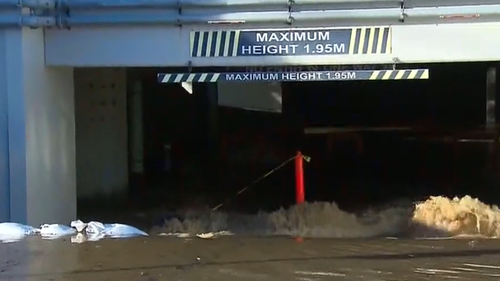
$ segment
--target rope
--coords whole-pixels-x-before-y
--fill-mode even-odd
[[[228,198],[224,201],[216,206],[212,208],[212,212],[213,212],[228,204],[229,203],[243,193],[248,190],[256,184],[269,176],[279,170],[291,161],[293,160],[297,157],[296,155],[286,160],[279,165],[269,171],[250,183],[241,189],[233,196]],[[310,162],[310,157],[303,155],[302,154],[302,157],[306,162]]]

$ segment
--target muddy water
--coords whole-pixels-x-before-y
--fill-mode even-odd
[[[413,202],[406,200],[395,201],[385,205],[368,208],[354,212],[343,211],[335,202],[314,202],[293,206],[287,209],[280,209],[270,213],[262,212],[256,215],[245,215],[236,213],[214,212],[208,210],[189,210],[176,217],[165,220],[165,224],[152,230],[153,233],[158,233],[194,235],[209,232],[229,232],[238,235],[256,235],[260,236],[281,235],[298,236],[312,238],[363,238],[386,237],[390,236],[419,238],[426,237],[446,237],[462,235],[477,235],[485,237],[500,237],[500,211],[497,206],[491,206],[469,196],[450,198],[436,196],[421,202]]]
[[[119,240],[104,240],[92,242],[70,238],[54,240],[45,240],[35,237],[12,243],[0,244],[0,280],[212,280],[294,280],[309,281],[332,280],[465,280],[498,280],[500,276],[500,241],[494,238],[500,236],[500,212],[497,207],[484,204],[476,199],[467,196],[462,198],[432,197],[423,202],[415,203],[399,202],[362,211],[356,214],[343,211],[334,203],[321,202],[305,204],[269,213],[250,215],[206,212],[202,210],[187,210],[180,216],[165,220],[164,225],[152,229],[150,237]],[[196,234],[208,231],[225,234],[205,239],[197,238]],[[292,238],[300,235],[303,239]]]
[[[43,241],[33,239],[21,242],[1,245],[0,254],[0,280],[149,280],[304,280],[443,280],[453,279],[462,280],[497,280],[500,276],[500,268],[497,262],[500,258],[500,243],[494,240],[455,239],[443,240],[406,240],[384,239],[362,240],[340,239],[306,239],[301,243],[289,238],[278,237],[264,238],[220,237],[216,239],[182,239],[166,237],[151,237],[142,239],[118,240],[105,240],[97,242],[80,244],[72,244],[70,240]]]

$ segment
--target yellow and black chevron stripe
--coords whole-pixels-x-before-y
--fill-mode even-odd
[[[349,45],[349,54],[353,55],[356,54],[392,54],[392,42],[391,27],[359,27],[357,28],[352,28],[351,33]]]
[[[374,80],[422,80],[429,79],[429,69],[406,69],[404,70],[380,70],[326,71],[284,72],[238,72],[216,73],[158,73],[158,83],[170,83],[193,82],[200,83],[230,81],[228,82],[275,81],[301,81],[305,82],[322,81]],[[306,74],[304,78],[300,78],[297,74]]]
[[[429,79],[429,69],[408,69],[404,70],[373,70],[368,80],[420,80]]]
[[[218,81],[221,74],[222,73],[178,73],[166,74],[162,73],[164,74],[158,74],[158,81],[161,83],[171,83],[192,82],[216,82]]]
[[[190,51],[192,57],[236,57],[238,54],[239,39],[241,30],[219,30],[217,31],[195,31],[190,33]]]

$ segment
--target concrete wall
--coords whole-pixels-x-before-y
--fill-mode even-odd
[[[75,140],[73,78],[72,68],[56,69],[45,67],[44,54],[44,30],[12,29],[10,30],[0,30],[0,164],[0,220],[8,220],[35,225],[46,222],[61,222],[66,223],[76,217]]]
[[[224,106],[240,108],[251,110],[274,112],[281,112],[282,108],[282,96],[281,83],[260,83],[256,82],[252,83],[229,83],[220,82],[218,85],[218,101],[219,105]]]
[[[75,96],[76,132],[77,190],[79,199],[87,199],[102,196],[120,195],[127,191],[128,183],[128,155],[127,132],[126,70],[123,68],[119,69],[105,68],[83,68],[75,70]]]
[[[28,191],[27,195],[28,217],[28,222],[35,224],[46,222],[63,222],[67,223],[76,218],[76,182],[75,149],[74,87],[73,78],[73,68],[46,68],[44,64],[43,31],[26,29],[24,32],[23,57],[25,63],[24,74],[26,113],[26,131],[27,145],[26,149],[27,167],[27,179]]]

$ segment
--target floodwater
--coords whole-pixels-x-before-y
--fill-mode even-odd
[[[48,240],[32,237],[19,242],[0,244],[0,280],[207,280],[296,280],[309,281],[332,280],[409,280],[498,280],[500,276],[500,241],[496,239],[500,232],[500,212],[497,207],[486,205],[475,199],[468,197],[452,199],[435,197],[409,207],[404,201],[354,214],[343,212],[333,203],[310,203],[275,212],[256,215],[192,212],[181,217],[168,217],[163,226],[151,230],[152,236],[128,239],[112,239],[82,243],[74,238]],[[203,239],[195,235],[212,230],[214,236],[202,235]]]
[[[169,237],[150,237],[125,240],[105,240],[91,243],[73,244],[68,240],[41,241],[37,239],[2,245],[0,252],[0,280],[187,280],[370,280],[445,280],[449,279],[466,280],[497,280],[500,276],[500,243],[496,240],[460,239],[431,240],[361,239],[305,239],[302,243],[290,238],[278,237],[259,238],[255,237],[220,237],[216,239],[181,239]]]

